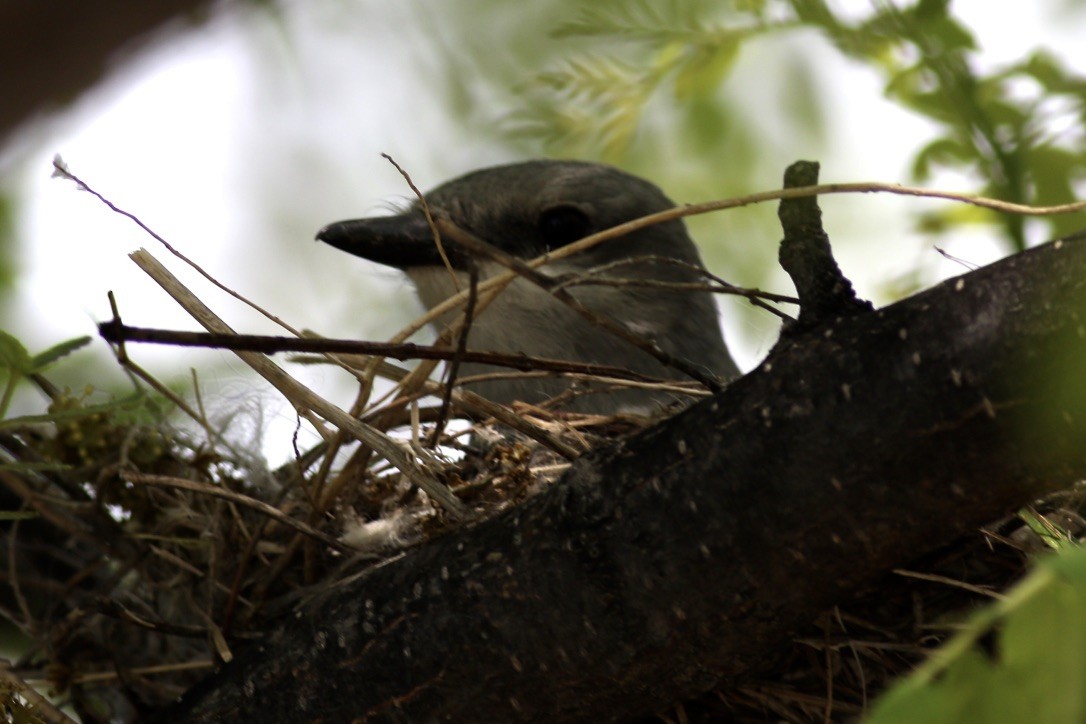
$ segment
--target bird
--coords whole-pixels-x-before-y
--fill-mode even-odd
[[[507,267],[466,251],[445,238],[439,251],[426,211],[453,224],[516,259],[527,260],[619,224],[676,206],[655,184],[611,166],[593,162],[549,159],[524,161],[477,170],[444,183],[423,196],[426,209],[418,199],[398,214],[334,222],[319,230],[316,239],[353,255],[402,270],[411,280],[423,305],[431,309],[468,285],[473,264],[481,281],[507,271]],[[620,367],[650,377],[690,381],[688,376],[592,322],[527,278],[518,278],[472,319],[466,348]],[[725,344],[712,294],[704,289],[669,289],[641,284],[573,284],[563,287],[581,304],[658,345],[666,353],[684,360],[706,375],[723,383],[738,376],[738,370]],[[704,282],[702,260],[681,219],[642,228],[537,268],[547,280],[569,280],[594,270],[593,278],[673,283]],[[464,387],[505,406],[520,401],[535,405],[557,398],[563,411],[607,415],[626,413],[655,416],[679,402],[675,392],[574,381],[563,377],[535,375],[479,380]],[[510,370],[467,361],[459,367],[459,379]],[[455,317],[451,312],[437,322],[443,325]]]

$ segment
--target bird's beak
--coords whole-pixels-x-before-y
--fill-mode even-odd
[[[324,227],[316,234],[316,239],[348,253],[382,264],[402,269],[423,266],[442,266],[442,260],[434,239],[434,233],[420,212],[408,212],[396,216],[370,218],[335,222]],[[450,253],[450,260],[455,267],[457,263],[456,253]]]

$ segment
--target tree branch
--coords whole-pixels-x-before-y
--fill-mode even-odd
[[[782,341],[764,364],[714,397],[623,442],[580,458],[560,483],[504,515],[434,542],[315,597],[162,715],[158,721],[533,720],[616,719],[651,713],[669,703],[764,670],[787,645],[790,632],[876,577],[1045,493],[1086,477],[1086,331],[1086,237],[1049,244],[952,280],[877,312],[834,318]]]
[[[800,299],[801,311],[798,321],[785,327],[788,335],[823,323],[830,317],[838,315],[864,314],[874,309],[869,302],[858,299],[849,280],[844,276],[833,256],[828,236],[823,228],[817,196],[781,200],[778,215],[785,234],[779,249],[779,262],[794,282]],[[799,161],[789,166],[785,173],[784,188],[799,188],[817,185],[820,165],[816,162]]]

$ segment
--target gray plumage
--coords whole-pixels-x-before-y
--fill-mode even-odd
[[[492,245],[525,260],[593,233],[675,205],[654,184],[605,165],[572,161],[530,161],[476,171],[446,183],[424,196],[433,214],[443,216]],[[468,348],[619,366],[654,377],[686,380],[686,376],[588,321],[536,285],[519,278],[472,321]],[[630,286],[573,285],[565,288],[579,301],[655,342],[668,353],[686,359],[726,382],[738,373],[723,341],[712,294],[702,291],[679,291]],[[319,231],[317,238],[349,253],[404,270],[415,284],[421,300],[429,309],[456,292],[438,253],[418,201],[399,215],[333,223]],[[590,250],[539,268],[553,279],[626,259],[651,255],[669,257],[701,268],[703,262],[680,220],[649,227],[603,243]],[[650,414],[677,399],[669,394],[633,388],[579,395],[563,409],[606,414],[628,411]],[[562,378],[485,380],[467,388],[505,405],[517,399],[537,404],[570,389],[571,381]],[[644,261],[620,265],[603,273],[603,277],[680,282],[704,281],[693,272],[673,265]],[[446,250],[464,288],[468,281],[466,253],[445,239]],[[462,364],[460,377],[504,370],[479,364]],[[507,269],[486,260],[476,260],[482,280]]]

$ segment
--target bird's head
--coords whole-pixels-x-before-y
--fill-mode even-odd
[[[440,186],[425,195],[430,210],[499,249],[521,259],[529,259],[613,226],[675,206],[654,184],[609,166],[587,162],[536,160],[474,171]],[[441,266],[443,262],[419,201],[398,215],[335,222],[321,229],[316,238],[343,251],[404,270],[422,266]],[[586,268],[643,254],[666,255],[692,264],[701,265],[695,248],[680,221],[672,221],[628,234],[576,256],[577,266]],[[443,241],[447,257],[455,269],[465,269],[470,256],[453,242]]]
[[[585,162],[539,160],[479,170],[443,184],[424,196],[432,216],[447,220],[478,239],[517,259],[526,260],[634,219],[675,206],[654,184],[606,165]],[[550,280],[580,277],[591,270],[605,281],[634,283],[573,284],[566,289],[583,305],[656,342],[665,352],[686,359],[720,378],[732,378],[737,372],[722,340],[714,302],[707,291],[660,289],[658,284],[698,282],[701,260],[681,221],[676,220],[639,229],[539,268]],[[653,377],[684,378],[674,369],[589,322],[531,282],[519,279],[473,320],[469,340],[471,348],[625,367]],[[349,253],[403,270],[413,279],[423,303],[432,308],[456,291],[419,201],[397,215],[336,222],[321,229],[316,238]],[[479,392],[502,403],[518,399],[536,402],[561,392],[569,383],[557,378],[543,381],[480,383]],[[462,285],[472,264],[485,278],[506,269],[443,236],[441,247]],[[669,396],[625,389],[574,407],[587,411],[645,408]],[[683,264],[660,263],[660,256]]]

